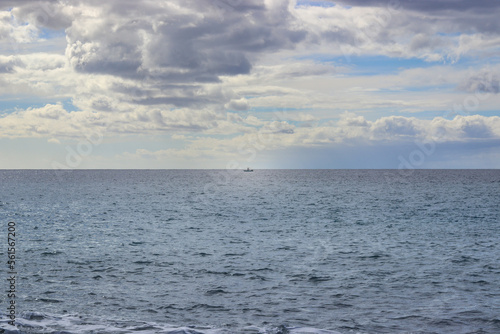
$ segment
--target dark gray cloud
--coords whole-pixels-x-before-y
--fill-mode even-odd
[[[246,99],[242,99],[240,100],[234,100],[230,101],[227,105],[227,109],[232,110],[241,111],[245,111],[249,109],[248,101]]]
[[[261,54],[292,48],[306,37],[306,30],[293,28],[293,21],[286,2],[270,7],[265,5],[264,0],[227,0],[149,1],[114,0],[105,2],[90,0],[80,2],[80,14],[74,16],[71,25],[66,30],[68,44],[66,53],[72,67],[80,73],[103,74],[139,81],[140,85],[135,90],[131,102],[142,105],[164,104],[179,107],[190,107],[215,104],[223,105],[229,101],[221,94],[199,96],[200,85],[221,82],[221,76],[232,76],[250,73],[253,64]],[[96,18],[85,13],[85,5],[101,12]]]
[[[27,6],[27,5],[32,6],[37,5],[41,3],[56,3],[60,1],[61,0],[0,0],[0,10],[5,9],[10,9],[14,7]]]
[[[187,96],[183,96],[177,97],[170,96],[168,97],[151,97],[139,100],[135,100],[134,102],[141,105],[148,105],[169,104],[174,105],[177,107],[186,107],[201,106],[216,102],[211,100],[207,98],[195,98]]]
[[[72,17],[69,10],[64,10],[67,5],[61,0],[21,0],[19,1],[6,1],[0,4],[0,9],[13,9],[12,12],[19,21],[29,22],[39,27],[57,30],[65,29],[71,25]]]
[[[99,9],[107,11],[107,20],[93,23],[101,26],[101,33],[88,32],[86,18],[78,18],[67,31],[69,44],[67,53],[75,69],[82,72],[110,74],[127,77],[135,75],[142,78],[146,76],[165,79],[174,82],[217,82],[220,75],[231,75],[246,74],[250,72],[254,58],[261,52],[290,48],[305,37],[305,32],[291,29],[288,25],[286,6],[271,10],[265,7],[262,0],[238,1],[205,1],[162,2],[110,1]],[[274,10],[280,13],[275,15]]]
[[[458,88],[472,93],[476,92],[487,93],[493,93],[495,94],[500,93],[500,82],[499,75],[491,70],[485,70],[471,76],[464,82]]]
[[[438,48],[446,44],[445,40],[442,38],[430,35],[424,34],[418,34],[413,37],[409,46],[409,47],[411,51],[415,51]]]

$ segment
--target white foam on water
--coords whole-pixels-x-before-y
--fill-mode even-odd
[[[151,322],[142,322],[110,319],[92,318],[76,314],[60,315],[56,315],[37,312],[23,312],[16,320],[16,326],[11,326],[8,322],[9,320],[5,314],[1,314],[0,325],[0,333],[11,334],[35,334],[48,333],[61,334],[114,333],[112,334],[139,332],[142,334],[154,334],[158,333],[171,334],[233,334],[237,333],[256,334],[342,334],[335,331],[306,327],[289,327],[281,326],[273,328],[263,328],[256,326],[248,326],[236,329],[234,328],[215,328],[203,326],[195,326],[191,327],[183,326],[177,326],[170,324],[162,324]]]
[[[305,327],[301,327],[303,328],[299,328],[291,329],[289,330],[290,334],[305,334],[309,333],[318,334],[342,334],[336,331],[327,330]]]

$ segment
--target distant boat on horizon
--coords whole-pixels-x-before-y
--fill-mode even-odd
[[[248,166],[246,170],[242,170],[245,172],[253,172],[253,169],[250,169]]]

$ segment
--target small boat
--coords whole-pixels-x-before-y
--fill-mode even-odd
[[[242,171],[247,172],[253,172],[253,169],[249,169],[249,167],[246,167],[248,168]]]

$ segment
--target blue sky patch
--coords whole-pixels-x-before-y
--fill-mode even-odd
[[[328,8],[329,7],[334,7],[336,4],[332,2],[328,1],[314,1],[302,0],[298,0],[296,4],[297,7],[302,6],[311,6]]]
[[[45,39],[50,39],[64,37],[66,36],[66,34],[64,30],[55,30],[43,28],[39,31],[39,37]]]
[[[66,111],[70,112],[77,111],[81,110],[72,104],[72,99],[67,99],[56,101],[50,100],[34,99],[18,98],[20,99],[4,100],[0,100],[0,114],[6,114],[14,112],[17,110],[25,110],[29,108],[35,109],[44,107],[48,104],[56,104],[60,102],[63,106]]]

